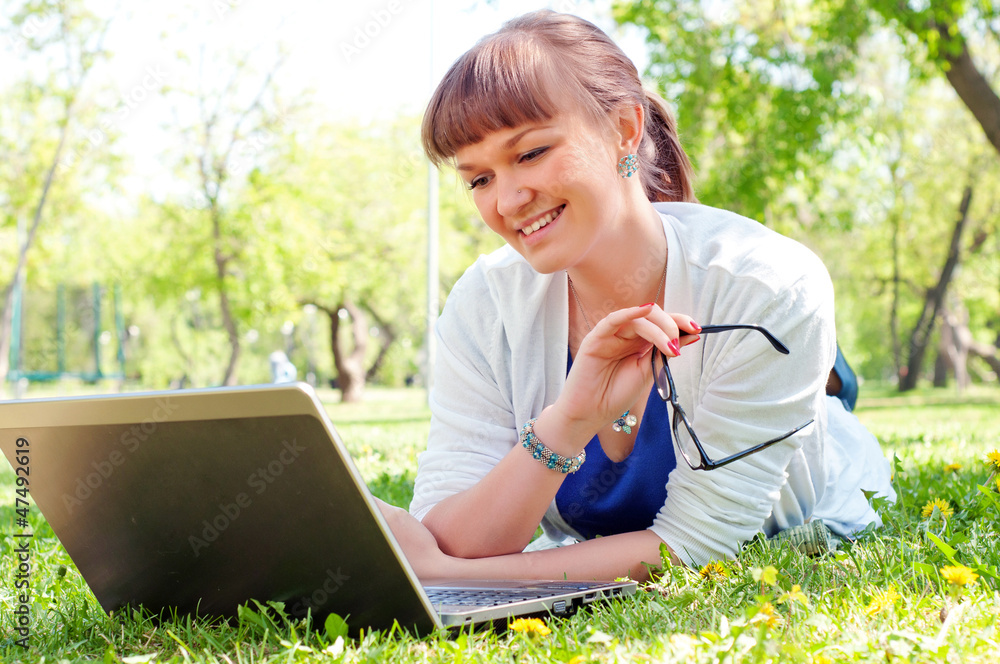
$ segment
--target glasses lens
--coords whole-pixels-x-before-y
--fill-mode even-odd
[[[678,411],[675,410],[673,421],[673,431],[677,447],[691,468],[697,468],[702,465],[702,459],[699,451],[692,437],[692,433],[685,420]]]
[[[657,390],[661,398],[668,401],[671,397],[669,382],[666,375],[666,369],[665,358],[658,349],[654,349],[652,362],[654,381]]]

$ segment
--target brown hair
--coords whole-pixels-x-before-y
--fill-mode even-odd
[[[460,148],[480,142],[493,131],[551,119],[562,109],[554,100],[570,99],[580,103],[584,112],[607,123],[609,113],[626,105],[641,105],[645,111],[645,131],[637,152],[641,181],[650,201],[696,201],[692,188],[693,169],[680,144],[672,111],[660,96],[643,88],[635,65],[603,31],[583,18],[541,9],[506,22],[499,31],[482,39],[454,63],[434,92],[423,119],[422,140],[427,157],[436,165],[450,160]]]

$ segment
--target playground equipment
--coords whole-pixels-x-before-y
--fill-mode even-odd
[[[104,379],[125,379],[125,343],[126,335],[123,315],[121,309],[121,286],[116,284],[112,289],[112,309],[117,349],[116,358],[118,371],[106,372],[102,369],[102,337],[105,333],[102,324],[102,301],[105,288],[96,282],[92,284],[89,311],[84,312],[90,320],[84,326],[90,334],[89,353],[93,359],[93,370],[68,370],[67,365],[67,323],[66,284],[58,284],[56,294],[56,333],[55,346],[56,364],[55,368],[28,370],[23,366],[24,358],[25,325],[24,316],[24,291],[22,283],[15,283],[13,295],[13,311],[10,352],[10,366],[6,379],[14,384],[23,381],[54,381],[66,378],[77,378],[89,383]]]

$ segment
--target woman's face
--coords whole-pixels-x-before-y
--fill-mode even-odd
[[[594,246],[599,246],[602,235],[614,229],[623,207],[623,181],[616,174],[616,164],[619,157],[614,132],[596,127],[594,123],[573,115],[561,114],[549,120],[494,132],[478,143],[464,147],[455,154],[459,174],[471,188],[474,202],[486,224],[523,256],[539,273],[550,273],[572,267],[585,260]]]

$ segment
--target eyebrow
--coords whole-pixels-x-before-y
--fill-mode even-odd
[[[532,126],[516,134],[502,144],[501,147],[504,150],[511,150],[524,136],[530,132],[549,128],[552,125],[540,125],[538,126]],[[459,171],[468,171],[473,170],[473,166],[466,164],[458,164],[455,168]]]

